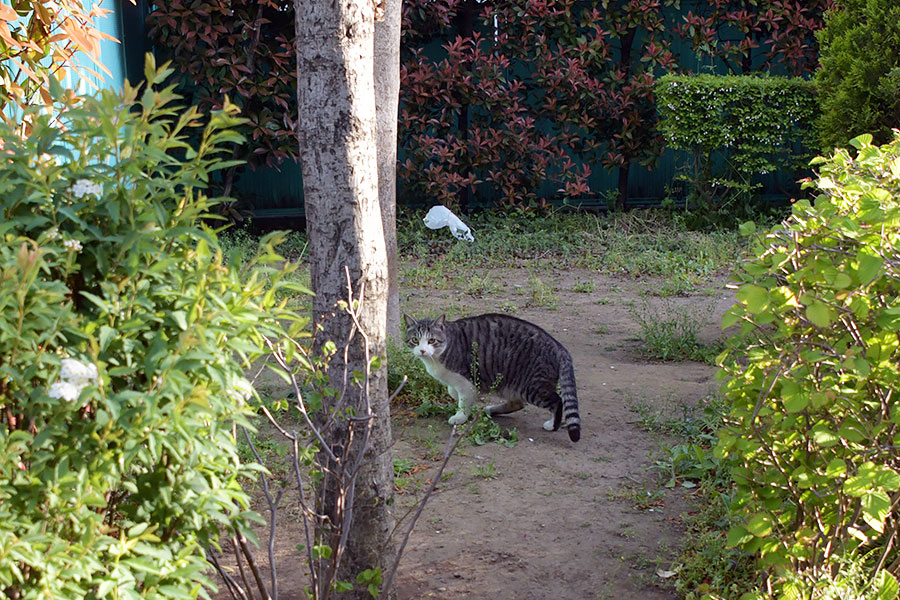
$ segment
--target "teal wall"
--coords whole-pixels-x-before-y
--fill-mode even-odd
[[[82,54],[77,55],[77,64],[85,68],[82,72],[80,77],[64,82],[66,86],[76,88],[82,93],[90,93],[100,88],[121,89],[126,75],[124,46],[120,42],[123,38],[121,23],[121,3],[130,0],[84,0],[84,10],[90,10],[99,4],[101,8],[113,11],[95,20],[95,27],[100,31],[120,41],[115,41],[104,39],[100,41],[100,61],[110,73],[104,73],[89,56]],[[89,69],[97,74],[91,73]]]

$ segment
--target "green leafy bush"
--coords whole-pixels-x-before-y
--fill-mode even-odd
[[[820,56],[821,68],[816,73],[821,110],[819,133],[822,147],[828,149],[838,146],[845,146],[851,137],[867,132],[874,136],[876,143],[887,143],[892,137],[891,129],[900,127],[900,5],[894,0],[839,0],[833,9],[826,13],[826,27],[817,34],[821,47]]]
[[[223,261],[214,232],[200,221],[214,203],[202,193],[212,171],[226,167],[226,144],[240,140],[229,128],[238,121],[231,106],[212,114],[205,128],[196,108],[181,113],[171,88],[135,90],[127,86],[121,96],[106,90],[56,119],[35,113],[33,134],[26,139],[0,124],[0,415],[0,596],[11,598],[207,598],[205,547],[215,545],[220,527],[241,527],[249,515],[248,500],[237,481],[252,469],[240,463],[232,431],[233,423],[247,424],[252,387],[242,374],[242,361],[262,353],[262,333],[279,334],[279,320],[292,317],[274,305],[275,289],[284,285],[279,271],[243,282]],[[170,74],[155,68],[150,59],[146,74],[150,87]],[[184,142],[192,130],[203,130],[196,151]]]
[[[725,314],[722,325],[739,327],[724,358],[725,390],[732,404],[717,446],[717,456],[733,460],[735,499],[732,509],[741,521],[728,532],[729,544],[756,553],[772,584],[787,598],[818,598],[848,560],[863,569],[872,594],[859,597],[895,598],[898,585],[887,567],[896,568],[900,491],[900,459],[897,452],[900,418],[895,395],[900,388],[900,203],[900,137],[881,147],[871,145],[871,135],[854,140],[856,155],[840,150],[827,159],[815,159],[819,176],[808,184],[820,192],[814,202],[797,201],[790,218],[758,239],[753,254],[739,275],[738,303]]]
[[[705,210],[737,211],[750,202],[754,192],[761,187],[760,176],[781,170],[792,171],[812,158],[804,149],[811,147],[812,125],[816,107],[813,84],[800,78],[696,75],[692,76],[666,75],[658,81],[655,92],[660,119],[659,127],[669,147],[690,152],[691,160],[686,173],[681,176],[688,183],[688,205]]]

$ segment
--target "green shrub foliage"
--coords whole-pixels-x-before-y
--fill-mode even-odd
[[[850,138],[867,132],[873,135],[876,143],[887,143],[892,137],[891,129],[900,127],[900,4],[894,0],[839,0],[834,9],[826,13],[826,28],[817,34],[821,47],[820,57],[821,69],[816,73],[821,107],[820,134],[822,147],[829,149],[838,146],[845,146]]]
[[[760,188],[760,176],[780,170],[792,171],[812,158],[802,150],[811,146],[813,120],[816,108],[813,85],[800,78],[698,75],[694,76],[665,75],[656,85],[656,99],[660,120],[659,128],[670,148],[690,152],[691,161],[683,178],[687,180],[689,205],[707,209],[751,199],[753,190]]]
[[[738,302],[726,313],[722,325],[739,327],[723,360],[726,391],[732,406],[716,450],[720,457],[730,456],[735,462],[736,499],[732,509],[741,520],[728,534],[730,544],[756,553],[788,598],[822,597],[810,592],[848,560],[864,567],[879,598],[894,598],[898,587],[886,567],[896,560],[900,491],[900,411],[894,394],[900,389],[900,229],[900,137],[881,147],[871,145],[871,135],[854,139],[855,156],[841,149],[828,159],[817,158],[818,177],[807,184],[820,192],[814,202],[797,201],[790,218],[758,239],[752,258],[739,274]],[[803,596],[790,595],[804,587]]]
[[[226,145],[241,140],[229,128],[237,122],[233,105],[213,114],[205,128],[196,108],[183,112],[173,106],[172,88],[136,90],[127,86],[122,96],[106,90],[56,119],[35,114],[33,134],[25,140],[0,124],[0,416],[0,596],[19,599],[184,598],[207,597],[205,546],[215,543],[219,527],[241,526],[248,515],[248,500],[237,481],[251,469],[240,463],[232,433],[234,423],[246,424],[251,387],[242,374],[242,361],[261,353],[263,333],[278,334],[276,319],[290,316],[273,307],[275,288],[284,285],[273,270],[269,282],[244,281],[223,265],[215,234],[199,220],[214,202],[201,194],[212,171],[228,167]],[[152,86],[170,73],[155,70],[150,60],[146,76]],[[191,150],[184,140],[194,130],[202,130],[200,147]]]

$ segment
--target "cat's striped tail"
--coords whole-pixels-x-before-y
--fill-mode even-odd
[[[580,440],[580,416],[578,410],[578,403],[573,362],[570,354],[565,349],[561,349],[559,362],[560,366],[559,380],[562,402],[562,416],[571,441],[576,442]]]

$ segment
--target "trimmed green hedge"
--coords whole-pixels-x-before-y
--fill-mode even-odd
[[[691,154],[691,162],[682,178],[689,182],[689,199],[707,208],[739,198],[748,199],[759,186],[759,176],[780,170],[791,170],[806,164],[811,157],[812,126],[816,111],[814,83],[798,78],[742,76],[686,75],[668,75],[661,78],[655,88],[660,130],[670,148],[687,151]]]

